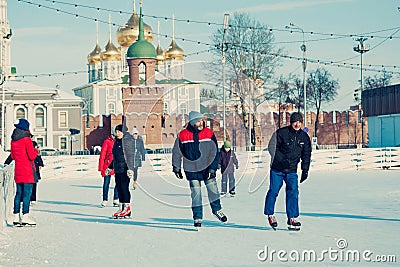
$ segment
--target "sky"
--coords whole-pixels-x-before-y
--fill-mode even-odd
[[[341,67],[330,64],[307,63],[307,71],[312,71],[320,67],[327,69],[334,79],[338,79],[340,87],[336,100],[321,107],[326,110],[344,110],[354,103],[353,97],[354,89],[359,88],[360,72],[360,54],[353,51],[353,47],[359,43],[351,35],[361,35],[369,37],[366,43],[370,49],[363,57],[363,63],[372,66],[367,68],[382,70],[383,65],[387,71],[396,71],[391,83],[396,84],[400,82],[400,55],[398,51],[400,40],[400,13],[398,9],[400,0],[294,0],[212,1],[208,0],[187,2],[183,0],[155,1],[143,0],[144,21],[157,33],[157,22],[160,21],[161,45],[165,50],[171,41],[172,31],[171,16],[175,15],[175,37],[178,44],[188,56],[185,60],[188,65],[199,66],[199,62],[211,60],[211,54],[207,52],[212,35],[218,28],[213,23],[223,23],[224,13],[244,12],[273,29],[276,47],[281,47],[288,57],[296,57],[296,59],[283,58],[276,74],[288,75],[292,73],[302,77],[301,52],[302,35],[298,32],[291,32],[284,27],[291,22],[304,30],[307,49],[307,58],[319,62],[337,62]],[[8,19],[13,32],[11,47],[11,64],[17,67],[18,75],[41,74],[52,74],[38,77],[24,77],[24,79],[39,85],[56,88],[69,92],[73,88],[87,83],[87,73],[79,73],[87,70],[87,55],[94,49],[96,42],[96,32],[95,19],[106,22],[109,16],[115,25],[122,25],[128,20],[133,9],[133,1],[106,1],[84,0],[67,1],[37,0],[10,0],[8,4]],[[99,43],[103,50],[109,38],[109,26],[105,23],[99,23]],[[187,68],[186,77],[194,81],[205,81],[206,77],[203,72]],[[364,76],[383,75],[379,71],[364,71]],[[112,28],[112,41],[116,44],[116,26]],[[56,73],[66,73],[79,71],[78,74],[54,75]],[[116,10],[121,12],[104,11],[104,9]],[[186,22],[189,20],[207,23]],[[351,70],[342,66],[353,66]],[[153,43],[157,46],[157,37]],[[59,14],[53,9],[60,9]]]
[[[278,222],[278,231],[272,231],[263,213],[264,200],[268,185],[267,181],[269,158],[266,151],[260,159],[258,152],[237,152],[240,168],[235,172],[237,196],[222,198],[221,203],[228,220],[227,224],[220,223],[211,213],[204,187],[203,194],[203,223],[199,232],[195,232],[190,205],[190,192],[187,180],[177,180],[171,171],[170,154],[147,155],[143,168],[139,169],[138,188],[131,191],[131,205],[133,212],[131,219],[111,220],[111,215],[117,210],[111,203],[114,182],[112,178],[107,207],[100,208],[102,197],[102,180],[97,170],[98,156],[67,156],[43,157],[45,166],[42,170],[41,179],[37,187],[37,203],[30,206],[30,216],[37,222],[37,226],[21,228],[7,227],[4,223],[4,208],[12,219],[13,179],[4,185],[5,197],[0,199],[0,266],[44,266],[48,267],[89,266],[195,266],[398,266],[400,254],[398,236],[400,217],[400,184],[398,180],[398,170],[388,170],[370,169],[377,163],[367,165],[368,170],[356,171],[353,163],[332,165],[323,164],[329,151],[318,150],[312,153],[314,158],[309,177],[300,187],[300,211],[301,231],[295,232],[286,230],[285,193],[283,187],[277,199],[275,212]],[[296,260],[296,251],[302,255],[304,251],[315,251],[319,261]],[[361,253],[359,261],[354,262],[348,253]],[[387,259],[385,263],[368,262],[368,257],[371,261],[377,259]],[[276,256],[279,250],[286,251],[286,255]],[[342,150],[339,155],[350,154],[350,150]],[[217,182],[220,187],[221,175],[218,171]],[[323,254],[323,250],[331,250],[330,254]],[[7,155],[0,152],[1,160]],[[263,253],[268,250],[268,257]]]

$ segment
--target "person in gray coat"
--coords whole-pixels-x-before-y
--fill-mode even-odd
[[[142,161],[145,161],[145,151],[144,144],[142,136],[139,135],[138,131],[135,127],[132,129],[133,143],[134,158],[133,167],[133,189],[135,190],[137,186],[138,170],[139,167],[142,167]]]

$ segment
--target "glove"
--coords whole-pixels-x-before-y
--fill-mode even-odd
[[[300,183],[304,182],[308,177],[308,171],[304,171],[303,169],[300,181]]]
[[[104,173],[105,173],[106,176],[109,176],[112,170],[109,168],[107,168]]]
[[[132,179],[134,175],[134,174],[133,170],[127,170],[127,175],[129,179]]]
[[[240,166],[236,165],[236,169],[240,168],[238,167]]]
[[[216,178],[216,171],[212,169],[209,170],[209,175],[208,179]]]
[[[174,166],[173,167],[173,172],[178,179],[183,179],[183,175],[182,174],[181,169]]]
[[[217,169],[221,169],[221,164],[218,164]]]

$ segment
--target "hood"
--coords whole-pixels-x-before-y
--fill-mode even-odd
[[[15,128],[13,131],[12,135],[11,136],[12,141],[16,141],[21,139],[25,137],[31,137],[31,134],[27,131],[22,130],[18,128]]]

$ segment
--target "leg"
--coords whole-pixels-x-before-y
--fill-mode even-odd
[[[281,172],[270,169],[270,182],[269,189],[266,196],[265,200],[264,213],[266,215],[272,215],[274,214],[274,210],[276,199],[283,184],[283,179],[285,176],[285,174]]]
[[[119,198],[118,192],[116,184],[115,183],[114,190],[114,195],[113,200],[118,200]],[[115,177],[114,175],[114,179],[115,181]]]
[[[290,173],[288,174],[287,174],[285,179],[286,185],[286,211],[288,218],[295,218],[299,216],[298,195],[299,195],[298,186],[298,178],[297,173]]]
[[[227,174],[225,173],[222,174],[221,185],[221,193],[224,194],[227,192]]]
[[[129,204],[131,199],[131,195],[129,189],[129,184],[130,180],[127,175],[125,171],[124,173],[118,174],[121,175],[120,184],[120,191],[118,192],[120,203],[127,203]]]
[[[22,213],[25,214],[29,213],[30,200],[32,192],[33,184],[29,183],[25,183],[24,185],[23,196],[23,204]]]
[[[189,180],[189,182],[191,193],[191,198],[192,202],[191,206],[194,220],[203,218],[202,209],[202,203],[201,188],[201,184],[199,180]]]
[[[16,186],[16,193],[14,199],[14,208],[13,212],[14,214],[18,214],[20,213],[20,209],[21,205],[20,204],[22,199],[23,191],[23,184],[19,183],[17,183]]]
[[[32,192],[31,196],[30,201],[36,201],[36,195],[37,187],[37,183],[34,183],[32,188]]]
[[[109,183],[110,185],[111,176],[109,175],[103,177],[103,201],[108,201]]]
[[[230,193],[235,192],[235,180],[234,173],[230,173],[228,174],[229,180],[229,191]]]
[[[205,180],[205,184],[207,189],[208,197],[212,211],[213,214],[222,209],[220,202],[219,194],[217,186],[217,183],[215,178],[211,178],[213,179],[207,179]]]
[[[121,187],[121,179],[122,173],[115,173],[115,187],[117,190],[120,201],[120,203],[123,203],[121,199],[122,198]]]

